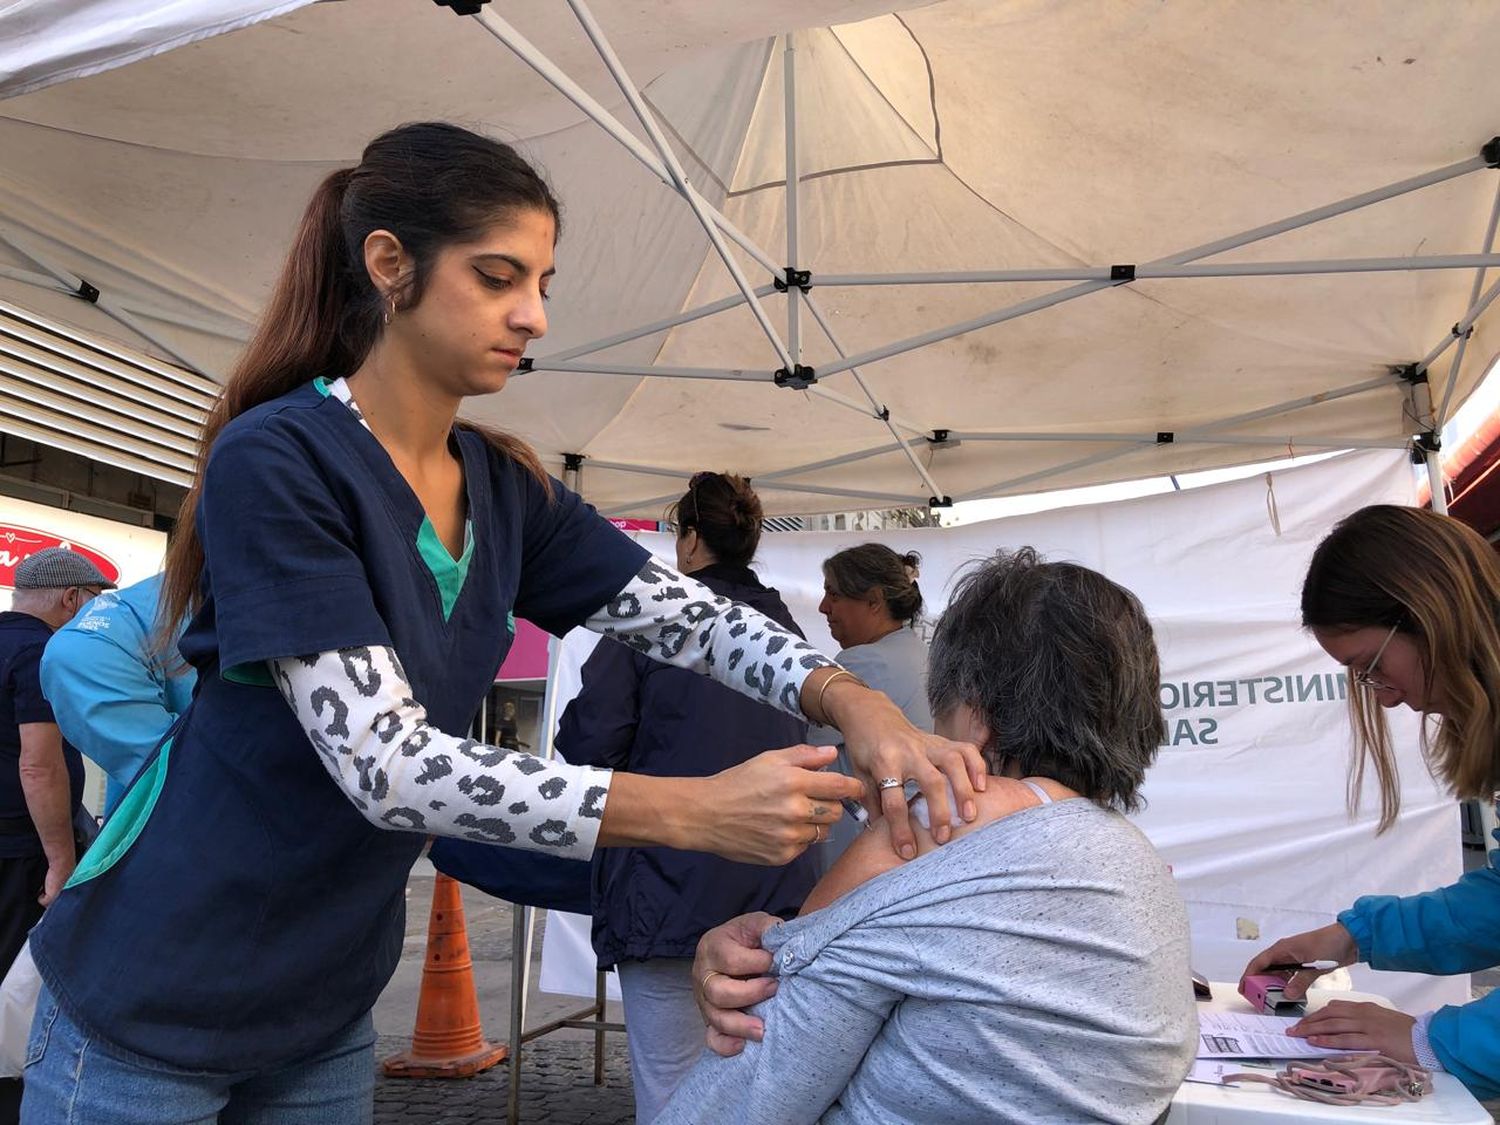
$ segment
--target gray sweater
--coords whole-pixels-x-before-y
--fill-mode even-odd
[[[1165,866],[1143,835],[1121,816],[1078,798],[1020,811],[867,882],[824,909],[777,926],[765,936],[779,981],[777,996],[753,1009],[765,1021],[765,1038],[729,1060],[705,1052],[657,1122],[791,1125],[795,1123],[1152,1122],[1163,1112],[1189,1068],[1196,1045],[1196,1017],[1189,980],[1189,939],[1185,909]]]

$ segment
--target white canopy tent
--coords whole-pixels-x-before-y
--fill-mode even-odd
[[[311,187],[383,127],[426,116],[459,120],[513,139],[548,169],[568,208],[550,335],[535,348],[533,372],[473,413],[528,436],[556,466],[581,465],[583,491],[609,513],[655,515],[695,469],[726,466],[751,475],[773,513],[914,504],[1152,475],[1326,448],[1403,446],[1436,429],[1497,352],[1485,267],[1494,265],[1500,81],[1492,67],[1500,16],[1491,6],[949,0],[889,13],[889,0],[719,0],[481,5],[467,18],[428,0],[254,3],[247,0],[184,0],[150,16],[123,0],[19,0],[0,13],[0,425],[88,435],[100,459],[123,456],[112,435],[142,435],[136,392],[93,378],[90,363],[60,364],[35,335],[105,337],[219,376],[249,329]],[[209,385],[138,358],[136,368],[159,371],[148,443],[130,456],[179,481]]]

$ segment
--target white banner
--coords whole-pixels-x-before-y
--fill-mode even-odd
[[[1343,673],[1298,626],[1299,589],[1313,547],[1340,517],[1368,503],[1411,503],[1412,475],[1403,456],[1381,452],[1356,454],[1248,480],[1123,502],[1063,509],[954,528],[871,533],[777,533],[764,536],[755,568],[767,584],[778,588],[813,644],[837,651],[816,606],[821,597],[821,560],[847,545],[874,540],[923,555],[921,584],[933,619],[941,611],[953,575],[968,562],[1003,548],[1031,545],[1049,559],[1075,561],[1097,569],[1138,594],[1152,617],[1162,655],[1162,698],[1170,735],[1145,785],[1146,809],[1135,819],[1173,867],[1193,922],[1195,967],[1214,979],[1235,979],[1252,954],[1277,937],[1327,923],[1362,893],[1406,894],[1445,885],[1462,872],[1457,805],[1435,788],[1420,758],[1417,718],[1405,710],[1389,713],[1403,781],[1403,813],[1397,825],[1377,840],[1373,831],[1378,801],[1370,787],[1358,818],[1350,821],[1344,804],[1350,741]],[[1406,1010],[1419,1011],[1469,999],[1468,976],[1442,979],[1354,970],[1355,988],[1388,996]],[[557,683],[561,703],[577,692],[577,670],[595,639],[575,632],[564,640]],[[666,559],[673,558],[667,535],[641,535],[641,540]],[[592,963],[579,963],[579,995],[593,995]]]

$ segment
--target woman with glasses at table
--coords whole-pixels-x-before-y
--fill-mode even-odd
[[[1420,509],[1375,505],[1354,513],[1336,526],[1315,551],[1302,591],[1302,623],[1361,689],[1349,694],[1357,748],[1350,793],[1356,795],[1367,766],[1372,764],[1382,793],[1380,832],[1392,826],[1399,811],[1398,776],[1383,709],[1404,705],[1437,722],[1424,728],[1424,752],[1434,773],[1457,797],[1493,800],[1500,785],[1500,564],[1490,543],[1458,521]],[[1330,961],[1342,966],[1366,961],[1374,969],[1452,975],[1500,965],[1500,874],[1493,865],[1469,873],[1452,886],[1414,896],[1363,896],[1328,926],[1280,940],[1249,962],[1246,976],[1278,964]],[[1370,1003],[1333,1002],[1291,1028],[1314,1045],[1354,1051],[1374,1050],[1401,1061],[1451,1071],[1480,1099],[1500,1098],[1500,992],[1466,1005],[1448,1006],[1415,1017]],[[1292,975],[1285,995],[1298,999],[1320,974],[1307,969]]]
[[[693,996],[692,960],[702,934],[732,917],[754,911],[794,918],[817,879],[821,864],[810,849],[779,868],[748,864],[710,854],[659,847],[603,848],[592,859],[592,940],[600,969],[618,968],[623,997],[638,1123],[650,1125],[703,1047],[703,1028]],[[664,665],[624,645],[602,640],[582,667],[582,687],[560,721],[555,747],[569,763],[665,777],[702,777],[739,765],[763,751],[806,741],[807,724],[699,675]],[[762,506],[748,479],[728,473],[699,472],[667,515],[677,529],[675,549],[677,568],[718,595],[755,609],[800,638],[803,634],[777,590],[764,585],[750,568],[762,534]],[[828,840],[828,828],[818,827],[819,842]]]

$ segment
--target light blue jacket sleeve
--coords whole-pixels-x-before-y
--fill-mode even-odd
[[[192,675],[168,677],[150,653],[155,597],[152,589],[149,608],[133,604],[130,590],[102,595],[49,641],[41,665],[42,686],[64,738],[104,769],[110,780],[106,804],[108,814],[190,698]]]
[[[777,995],[750,1010],[764,1021],[764,1040],[747,1043],[739,1055],[724,1059],[706,1050],[656,1120],[658,1125],[696,1125],[703,1122],[735,1122],[739,1125],[814,1125],[839,1097],[903,996],[886,974],[915,971],[915,963],[892,957],[891,947],[857,926],[793,971],[793,942],[778,954],[774,970],[779,977]]]
[[[1360,958],[1376,969],[1447,975],[1482,970],[1500,964],[1500,872],[1489,866],[1470,872],[1451,886],[1414,896],[1365,896],[1337,917],[1358,944]],[[1500,1098],[1500,991],[1468,1004],[1446,1006],[1433,1013],[1427,1027],[1428,1043],[1445,1068],[1455,1075],[1480,1099]]]

